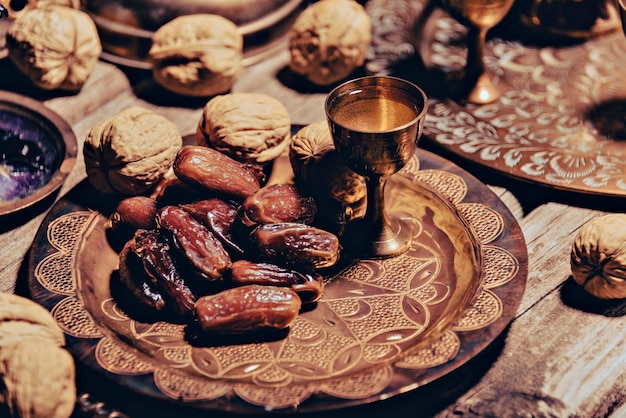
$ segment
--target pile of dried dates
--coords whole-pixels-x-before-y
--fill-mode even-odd
[[[288,329],[302,309],[320,299],[325,285],[321,271],[337,264],[341,248],[337,234],[315,225],[318,209],[314,199],[292,184],[265,184],[265,173],[262,166],[239,162],[214,149],[202,146],[185,145],[177,153],[173,167],[174,176],[164,181],[151,196],[134,196],[123,199],[110,217],[110,230],[126,237],[120,252],[119,282],[124,293],[148,314],[164,313],[183,322],[196,324],[200,330],[210,333],[243,333],[265,329]]]

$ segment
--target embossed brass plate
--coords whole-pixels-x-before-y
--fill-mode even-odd
[[[68,347],[78,360],[143,397],[163,399],[194,407],[252,413],[270,409],[291,408],[298,411],[333,409],[369,402],[402,393],[440,378],[478,354],[506,327],[516,311],[525,286],[527,270],[527,252],[521,229],[503,203],[484,185],[454,165],[426,151],[420,151],[403,170],[389,179],[389,209],[414,219],[416,237],[410,251],[398,257],[384,260],[363,260],[345,269],[336,277],[329,277],[325,293],[314,309],[302,313],[283,340],[250,344],[195,346],[186,340],[183,326],[164,322],[148,323],[133,320],[116,305],[109,288],[110,278],[118,267],[118,258],[105,237],[106,208],[98,207],[87,181],[80,184],[54,206],[35,237],[29,261],[29,285],[33,299],[49,309],[67,335]]]
[[[427,90],[431,103],[424,127],[423,140],[432,142],[461,157],[509,176],[553,188],[577,193],[619,197],[626,196],[626,88],[622,70],[626,64],[626,39],[622,32],[615,32],[570,45],[531,46],[519,41],[494,37],[488,41],[486,51],[488,67],[512,87],[494,103],[481,106],[463,105]],[[413,68],[403,68],[405,78],[420,77],[416,55],[422,60],[428,74],[445,74],[463,67],[465,59],[465,28],[439,9],[425,12],[425,0],[410,1],[370,0],[366,8],[375,20],[371,58],[367,65],[369,74],[395,74],[401,63],[415,63]]]

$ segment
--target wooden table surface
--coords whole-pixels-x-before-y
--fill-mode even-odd
[[[572,281],[569,262],[570,247],[579,228],[590,219],[609,211],[619,212],[626,209],[626,201],[557,191],[502,176],[488,169],[456,161],[490,187],[509,208],[522,228],[527,247],[529,268],[525,292],[511,326],[488,348],[463,367],[423,388],[355,409],[352,413],[373,417],[387,414],[400,417],[435,416],[445,417],[520,416],[589,417],[626,416],[626,369],[626,301],[602,302],[589,297]],[[0,60],[0,88],[40,100],[63,117],[72,127],[79,141],[79,157],[75,167],[57,196],[62,196],[85,177],[82,144],[87,133],[93,125],[132,105],[149,108],[173,121],[184,136],[195,131],[205,99],[180,100],[155,87],[149,73],[120,67],[104,61],[99,61],[85,86],[77,95],[38,91],[5,60]],[[233,88],[233,92],[259,92],[273,96],[286,105],[293,123],[306,124],[324,119],[323,103],[327,91],[300,91],[289,83],[286,66],[290,57],[284,48],[256,65],[248,66]],[[26,293],[27,255],[35,235],[52,201],[0,222],[0,291]],[[133,416],[144,410],[159,415],[149,406],[116,404],[116,398],[110,395],[111,388],[87,378],[81,382],[79,373],[79,391],[83,384],[114,407]],[[342,416],[346,411],[332,411],[323,415]],[[419,145],[425,148],[432,146],[426,137]]]

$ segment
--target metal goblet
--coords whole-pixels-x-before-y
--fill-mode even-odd
[[[355,255],[376,258],[385,258],[398,255],[409,249],[413,238],[413,230],[409,222],[387,213],[385,209],[384,192],[386,177],[399,171],[413,156],[420,138],[428,104],[425,92],[414,84],[399,78],[387,76],[370,76],[350,80],[338,86],[330,92],[325,101],[325,110],[335,147],[350,169],[365,177],[367,185],[367,206],[364,218],[349,223],[342,238],[344,247]]]
[[[484,55],[487,32],[501,21],[509,11],[513,4],[513,0],[441,0],[443,7],[457,20],[462,24],[468,27],[468,43],[466,64],[461,78],[453,88],[453,96],[457,99],[476,104],[485,104],[495,101],[502,93],[505,87],[500,80],[499,84],[488,71],[484,62]]]

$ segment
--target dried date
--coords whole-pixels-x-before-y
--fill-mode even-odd
[[[164,180],[160,183],[158,188],[153,195],[159,206],[174,205],[178,205],[193,202],[197,200],[205,199],[213,195],[212,191],[202,189],[186,183],[177,178]]]
[[[124,246],[120,252],[119,275],[120,281],[133,297],[142,306],[157,311],[164,311],[166,308],[166,303],[162,296],[156,289],[150,278],[144,269],[142,260],[134,253],[135,242],[132,238]]]
[[[138,230],[123,250],[120,262],[120,277],[123,283],[145,304],[159,310],[163,310],[165,305],[168,310],[182,317],[188,316],[192,314],[197,298],[179,274],[174,261],[169,251],[169,246],[160,241],[158,232],[154,230]]]
[[[234,231],[240,223],[240,220],[237,208],[229,203],[217,198],[210,198],[196,201],[192,203],[184,204],[180,205],[181,208],[189,213],[216,235],[216,236],[228,250],[239,256],[243,255],[244,250],[235,237]]]
[[[240,286],[253,284],[273,286],[288,287],[295,291],[301,299],[303,303],[310,303],[318,300],[322,296],[324,285],[323,277],[317,273],[307,274],[294,270],[281,267],[271,263],[254,262],[246,260],[238,260],[233,263],[231,270],[231,281],[233,285]]]
[[[262,167],[257,167],[253,165],[239,162],[214,149],[202,146],[186,145],[178,151],[173,166],[174,172],[179,179],[186,183],[206,189],[219,195],[223,195],[241,201],[256,192],[260,187],[264,173]]]
[[[277,223],[261,225],[254,229],[250,235],[252,241],[255,245],[260,257],[265,260],[284,266],[309,269],[310,268],[317,269],[330,267],[338,261],[341,249],[338,238],[335,234],[312,226],[296,223]]]
[[[112,229],[116,229],[126,227],[130,228],[134,230],[139,229],[154,229],[156,226],[155,217],[157,209],[157,205],[156,200],[146,196],[131,196],[121,200],[116,207],[116,209],[109,217],[109,221]]]
[[[193,271],[210,282],[219,280],[222,276],[231,266],[231,260],[229,255],[215,235],[183,209],[176,206],[169,205],[160,208],[157,214],[157,224],[165,236],[180,253],[183,260],[189,263]]]
[[[250,226],[257,224],[263,224],[287,222],[293,222],[309,224],[315,219],[317,208],[314,199],[306,194],[295,185],[281,183],[266,186],[260,189],[252,195],[245,199],[242,205],[242,220],[245,225]]]
[[[227,333],[243,333],[267,328],[282,329],[288,328],[296,319],[301,307],[302,302],[296,293],[291,289],[282,287],[258,285],[248,285],[224,290],[216,294],[203,296],[196,301],[195,310],[196,318],[201,329],[206,332]]]

